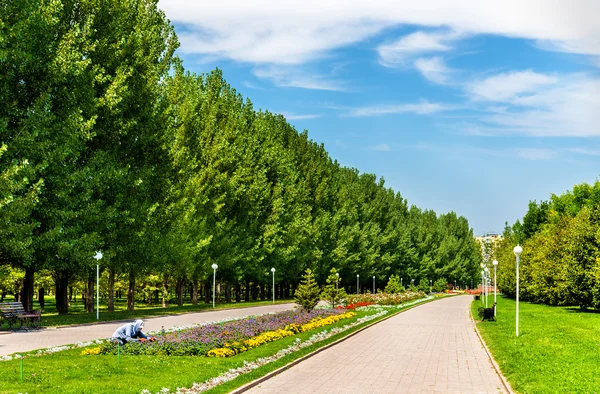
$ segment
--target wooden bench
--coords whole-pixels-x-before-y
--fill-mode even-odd
[[[29,326],[33,328],[38,328],[41,321],[41,310],[29,311],[31,312],[26,311],[20,302],[4,302],[0,304],[0,327],[6,320],[10,329],[19,324],[19,329],[22,328],[24,323],[29,323]]]

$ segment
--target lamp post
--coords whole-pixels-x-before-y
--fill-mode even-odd
[[[401,278],[401,285],[403,288],[403,278]]]
[[[430,293],[432,293],[432,281],[430,278]]]
[[[276,269],[274,267],[270,269],[273,274],[273,292],[273,305],[275,301],[275,273]]]
[[[357,274],[357,296],[359,293],[359,274]]]
[[[216,283],[216,270],[218,267],[218,265],[214,263],[212,264],[213,272],[213,310],[215,307],[215,301]]]
[[[375,274],[373,277],[373,294],[375,294]]]
[[[498,262],[495,258],[493,261],[494,271],[494,304],[496,304],[497,300],[497,268]],[[496,307],[494,307],[494,316],[496,316]]]
[[[488,307],[489,287],[488,285],[489,277],[489,268],[486,266],[484,270],[485,272],[486,293],[486,299],[485,303],[487,309]]]
[[[481,292],[480,292],[482,304],[484,301],[484,272],[482,269],[481,274]]]
[[[516,335],[518,338],[519,334],[519,268],[520,256],[523,250],[521,246],[517,245],[513,250],[514,253],[516,257]]]
[[[99,261],[103,256],[102,252],[98,251],[94,257],[97,261],[96,280],[97,278],[96,285],[96,310],[97,320],[99,320]]]

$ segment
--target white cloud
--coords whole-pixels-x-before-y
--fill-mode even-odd
[[[276,86],[283,87],[291,87],[317,90],[340,91],[347,90],[342,86],[342,82],[330,78],[325,76],[314,74],[307,74],[306,72],[295,67],[270,66],[266,67],[260,67],[253,70],[254,75],[259,78],[271,80]]]
[[[529,69],[524,71],[515,71],[496,75],[480,81],[473,82],[467,85],[466,89],[472,96],[473,100],[484,100],[501,102],[514,100],[521,95],[536,91],[541,87],[555,84],[558,80],[556,77],[544,74],[536,73]]]
[[[459,36],[457,33],[441,33],[437,32],[431,33],[418,31],[402,37],[394,42],[380,45],[377,49],[379,56],[380,64],[385,66],[392,67],[399,65],[405,65],[412,58],[417,55],[434,52],[447,51],[452,50],[451,42]]]
[[[369,146],[368,148],[369,150],[380,151],[384,152],[385,151],[391,151],[391,149],[389,145],[387,144],[377,144],[379,145]]]
[[[496,134],[523,134],[533,136],[558,137],[562,136],[581,137],[600,136],[600,79],[580,74],[570,74],[554,76],[547,76],[535,73],[535,77],[528,80],[525,78],[522,85],[513,84],[506,80],[506,86],[502,87],[502,83],[485,84],[490,90],[477,89],[479,100],[498,101],[508,104],[508,108],[499,111],[487,113],[480,118],[481,124],[472,126],[468,131],[473,134],[491,135]],[[497,78],[495,82],[500,81],[504,78]],[[473,92],[472,86],[467,89]]]
[[[419,58],[414,62],[415,67],[424,77],[432,82],[439,84],[447,84],[449,76],[452,72],[444,63],[443,59],[439,57],[432,57],[430,58]]]
[[[362,117],[386,115],[391,114],[412,113],[422,115],[430,114],[451,109],[450,107],[442,104],[432,103],[426,100],[423,100],[419,103],[372,106],[351,109],[346,115],[352,117]]]
[[[568,151],[579,154],[593,156],[600,156],[600,149],[595,149],[597,150],[585,148],[569,148]]]
[[[301,114],[285,113],[285,112],[281,114],[288,120],[302,120],[318,118],[322,116],[323,115],[317,114]]]
[[[238,0],[222,0],[207,7],[205,3],[191,0],[160,0],[159,6],[165,11],[168,18],[180,27],[179,34],[182,52],[217,56],[243,62],[281,64],[299,64],[324,56],[328,51],[361,41],[380,33],[383,29],[394,26],[409,25],[466,32],[470,34],[488,34],[533,40],[539,44],[553,50],[590,55],[600,55],[600,24],[597,17],[600,13],[600,2],[593,0],[556,0],[550,4],[545,0],[507,0],[500,2],[473,0],[433,0],[405,1],[373,0],[368,2],[349,0],[288,0],[284,2],[269,0],[242,1]],[[447,43],[423,40],[423,45],[429,45],[430,50],[442,50]],[[410,43],[405,42],[407,50]]]
[[[518,157],[529,160],[548,160],[554,158],[557,154],[553,151],[548,149],[534,148],[519,148],[515,150]]]

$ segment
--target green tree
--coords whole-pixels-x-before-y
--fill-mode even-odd
[[[319,301],[320,297],[320,290],[315,280],[315,277],[310,269],[306,269],[301,281],[296,290],[295,295],[295,302],[305,311],[309,312],[315,308]]]
[[[335,268],[332,268],[328,277],[326,281],[327,285],[323,289],[321,297],[329,302],[332,306],[334,309],[336,305],[340,305],[347,296],[344,288],[339,286],[340,280],[339,274]]]
[[[400,279],[398,275],[392,275],[389,280],[384,290],[385,293],[389,293],[392,294],[397,293],[404,292],[404,288],[400,283]]]

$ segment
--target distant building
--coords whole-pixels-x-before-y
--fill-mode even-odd
[[[480,244],[482,255],[485,261],[489,260],[490,256],[493,256],[493,252],[499,242],[501,242],[503,238],[501,234],[495,233],[487,233],[481,236],[474,236],[475,240]]]

